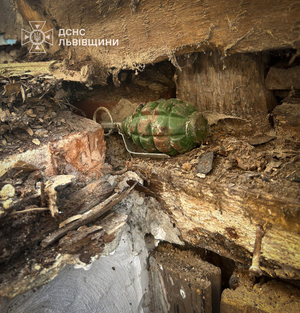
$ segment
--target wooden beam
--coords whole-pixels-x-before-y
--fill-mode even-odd
[[[16,63],[0,64],[0,76],[7,78],[25,76],[34,76],[32,77],[40,76],[44,76],[48,79],[51,78],[59,80],[61,79],[67,81],[75,81],[87,84],[91,84],[98,81],[97,80],[93,81],[94,77],[92,67],[86,65],[82,67],[80,71],[70,70],[66,68],[66,64],[62,62],[52,61],[45,62],[34,62]]]
[[[199,51],[204,51],[212,47],[216,47],[225,55],[231,53],[244,53],[278,49],[289,49],[299,47],[299,27],[300,5],[299,1],[284,0],[275,2],[271,0],[262,1],[258,0],[249,1],[231,0],[199,1],[179,0],[163,2],[159,0],[147,1],[106,1],[76,0],[72,2],[72,6],[65,6],[60,0],[53,0],[50,7],[47,0],[42,0],[35,6],[30,5],[30,1],[16,0],[19,11],[27,21],[32,21],[31,17],[37,12],[46,21],[55,21],[57,29],[85,29],[85,36],[76,35],[72,36],[58,36],[58,31],[54,32],[55,41],[53,48],[58,49],[60,40],[84,39],[93,40],[93,45],[64,46],[66,50],[72,50],[72,57],[77,60],[84,60],[87,55],[100,64],[102,68],[142,68],[140,64],[147,64],[169,58],[176,66],[176,55]],[[104,43],[99,46],[98,41],[103,39]],[[113,40],[118,40],[118,44],[113,44]],[[53,27],[47,22],[48,28]]]
[[[217,51],[212,51],[209,53],[195,53],[189,56],[184,56],[177,59],[179,64],[182,68],[176,72],[177,82],[177,94],[179,99],[195,104],[201,112],[208,111],[231,115],[244,119],[244,123],[240,124],[240,128],[247,129],[246,122],[252,122],[256,129],[259,122],[260,124],[260,130],[269,128],[269,123],[267,116],[277,104],[275,97],[272,92],[266,89],[264,75],[266,64],[269,60],[261,54],[237,54],[229,56],[225,58]],[[238,127],[234,127],[233,131],[237,132]],[[251,135],[254,132],[250,131]]]
[[[160,310],[161,307],[169,307],[168,312],[184,312],[188,313],[199,312],[211,312],[215,313],[220,312],[221,280],[221,269],[203,260],[198,255],[188,250],[180,250],[168,245],[164,246],[160,245],[148,262],[150,263],[151,287],[154,298],[152,303],[151,312],[165,312],[168,310]]]
[[[0,64],[0,75],[8,78],[14,76],[19,76],[26,75],[36,76],[42,74],[50,74],[50,68],[51,64],[55,63],[55,61],[50,61],[46,62],[36,62],[16,63]]]
[[[159,166],[137,163],[137,168],[145,175],[150,173],[150,189],[154,192],[181,232],[182,238],[187,243],[213,251],[221,255],[242,263],[246,268],[250,268],[256,233],[257,223],[265,228],[265,233],[262,239],[262,246],[261,269],[271,276],[289,279],[300,279],[300,255],[299,251],[300,233],[299,219],[300,215],[300,199],[290,198],[265,192],[257,189],[250,189],[240,185],[222,184],[212,181],[208,182],[202,179],[185,175],[175,170],[165,170]]]
[[[282,104],[276,107],[273,112],[274,120],[275,127],[278,134],[285,138],[296,142],[300,140],[300,98],[287,98],[282,101]]]
[[[68,232],[88,223],[89,223],[100,217],[110,210],[114,206],[127,196],[135,186],[134,184],[133,186],[123,192],[114,194],[108,198],[104,201],[92,208],[75,221],[57,230],[44,239],[41,243],[41,246],[44,248],[53,243],[60,238],[67,234]]]
[[[290,66],[288,64],[284,64],[280,63],[273,66],[271,67],[266,77],[266,88],[270,90],[295,90],[300,89],[300,65]]]

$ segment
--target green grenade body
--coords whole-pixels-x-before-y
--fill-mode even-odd
[[[176,99],[171,99],[167,100],[161,99],[161,100],[150,102],[143,106],[138,107],[135,113],[127,117],[122,123],[122,130],[124,134],[132,138],[133,142],[138,146],[150,152],[159,152],[171,155],[175,155],[179,153],[184,153],[192,149],[206,139],[207,135],[207,120],[197,111],[195,106]]]

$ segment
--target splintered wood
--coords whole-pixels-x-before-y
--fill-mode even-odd
[[[167,244],[163,244],[152,254],[149,261],[150,265],[151,287],[154,298],[151,304],[151,312],[201,312],[206,313],[215,312],[219,312],[221,289],[221,269],[203,260],[198,255],[189,250],[183,251],[175,248]]]
[[[54,91],[50,88],[57,87],[57,81],[40,76],[36,78],[26,78],[17,86],[7,83],[0,110],[1,161],[0,168],[0,234],[3,239],[0,243],[0,263],[6,268],[0,275],[1,284],[0,296],[12,297],[17,294],[38,286],[53,278],[62,267],[68,263],[82,262],[89,265],[93,257],[100,255],[106,243],[111,242],[115,234],[124,224],[124,216],[110,215],[100,227],[98,218],[124,197],[127,193],[110,198],[114,189],[105,179],[98,179],[102,174],[106,148],[101,126],[95,122],[74,114],[69,110],[70,106],[67,101],[58,101],[42,94]],[[42,248],[40,244],[44,239],[56,231],[60,232],[59,236],[48,244],[53,243],[57,239],[61,239],[55,246]],[[41,99],[34,98],[28,99],[31,84],[34,85]],[[108,198],[109,200],[97,207],[101,212],[91,210]],[[48,88],[47,79],[55,84]],[[23,87],[25,91],[26,99],[21,95]],[[85,223],[96,223],[95,225],[86,227]],[[18,271],[13,270],[18,262]],[[59,229],[60,223],[64,223]]]
[[[66,70],[66,59],[65,64],[57,61],[39,62],[14,63],[4,64],[0,64],[0,75],[2,78],[19,77],[26,77],[38,79],[48,80],[49,84],[41,94],[39,94],[42,98],[50,90],[51,84],[55,83],[60,80],[71,81],[75,81],[87,84],[88,86],[91,82],[91,78],[93,73],[92,66],[83,66],[81,71],[70,70]],[[5,89],[6,95],[10,95],[21,92],[21,88],[23,88],[21,83],[16,83],[14,84],[8,84]],[[25,98],[23,95],[23,101]],[[25,87],[27,85],[24,83]],[[25,96],[24,89],[23,91]]]
[[[0,147],[2,153],[2,157],[0,171],[0,176],[4,174],[7,169],[11,168],[14,164],[20,160],[30,164],[34,164],[37,168],[42,168],[46,176],[51,176],[59,174],[72,174],[76,172],[80,174],[98,178],[102,173],[102,166],[104,162],[105,154],[105,142],[103,136],[103,131],[100,125],[92,121],[74,114],[67,110],[66,106],[60,106],[55,102],[47,100],[32,100],[20,105],[19,103],[13,106],[8,105],[0,108],[0,133],[4,138]]]
[[[56,186],[56,188],[60,187],[59,191],[52,188],[60,197],[53,202],[55,199],[49,199],[46,193],[46,205],[50,201],[50,205],[55,205],[60,214],[54,218],[50,216],[48,207],[41,207],[39,191],[31,192],[35,189],[28,189],[31,183],[34,187],[35,179],[32,183],[31,177],[26,178],[28,174],[24,176],[19,173],[14,180],[10,180],[13,185],[15,181],[21,182],[21,179],[24,180],[24,187],[28,188],[23,190],[23,184],[16,187],[16,192],[15,196],[11,196],[11,206],[5,210],[0,219],[1,226],[0,231],[1,235],[10,239],[7,241],[1,241],[0,245],[1,249],[0,258],[0,262],[8,261],[16,254],[42,241],[46,235],[56,230],[61,219],[66,220],[77,215],[84,208],[88,210],[102,202],[112,194],[113,188],[109,183],[102,179],[95,180],[77,191],[71,183],[73,177],[69,175],[61,175],[52,178],[52,187]],[[19,226],[18,231],[13,232],[9,231],[16,221],[17,217]],[[30,192],[27,196],[18,198],[19,194],[22,190],[27,193]],[[27,236],[26,241],[22,240],[23,232],[30,232]],[[69,200],[60,199],[64,194]],[[14,245],[9,244],[10,241],[15,241]],[[8,201],[1,197],[1,201]],[[71,186],[67,187],[68,183]],[[12,174],[15,172],[9,172]]]
[[[162,4],[160,0],[148,1],[131,1],[130,5],[125,1],[105,2],[84,1],[90,18],[82,18],[82,11],[77,9],[82,5],[82,0],[75,0],[72,6],[65,6],[60,0],[51,0],[51,7],[46,0],[41,0],[38,8],[28,0],[18,2],[18,11],[30,21],[38,15],[41,21],[47,21],[46,25],[47,29],[55,29],[58,24],[63,31],[69,29],[71,24],[76,30],[79,26],[86,31],[86,37],[92,44],[87,47],[79,44],[71,50],[67,44],[59,45],[60,40],[65,41],[65,37],[56,36],[56,42],[48,49],[47,54],[61,51],[63,47],[65,55],[77,65],[82,60],[86,60],[87,64],[99,64],[94,76],[99,76],[108,69],[116,75],[121,68],[142,71],[143,66],[163,60],[170,60],[176,67],[181,68],[176,59],[176,54],[186,54],[196,51],[205,51],[209,47],[217,47],[225,55],[236,53],[253,53],[264,50],[286,49],[299,47],[299,32],[297,26],[300,10],[298,3],[287,0],[269,2],[256,0],[247,2],[236,0],[229,1],[219,0],[205,3],[201,1],[195,2],[191,6],[189,0]],[[74,40],[82,37],[74,35]],[[104,42],[97,47],[102,38]],[[65,18],[70,15],[70,19]]]
[[[54,277],[60,268],[69,263],[75,263],[82,262],[88,265],[94,257],[99,257],[105,245],[113,240],[117,231],[123,227],[127,219],[127,215],[122,215],[115,213],[109,214],[103,220],[98,219],[106,213],[129,194],[135,185],[120,192],[112,195],[114,188],[104,179],[95,180],[81,188],[73,182],[73,175],[59,175],[51,177],[48,181],[52,193],[48,194],[47,188],[45,188],[46,198],[46,203],[56,207],[58,214],[51,217],[49,213],[49,208],[42,208],[37,206],[41,200],[38,192],[19,201],[19,206],[6,210],[6,214],[0,218],[0,233],[2,237],[7,239],[0,242],[0,263],[6,262],[6,271],[0,275],[2,283],[0,290],[0,296],[12,297],[17,294],[41,285]],[[10,196],[14,203],[19,190],[16,186],[16,192],[12,185],[6,184],[1,190],[1,201]],[[14,266],[14,258],[20,254],[27,253],[31,257],[26,261],[19,261],[20,271],[11,271]],[[32,271],[24,278],[23,272],[35,266],[39,271]],[[22,163],[21,167],[27,169],[26,178],[31,172],[27,170],[31,166]],[[15,232],[10,231],[17,222],[18,228]],[[32,207],[28,204],[27,209],[21,210],[25,205],[26,201],[30,203]],[[20,184],[20,173],[15,178]],[[22,238],[26,232],[26,241]],[[27,177],[24,182],[30,182]],[[51,197],[54,191],[56,197]],[[9,180],[13,184],[15,180]],[[14,245],[9,244],[14,241]]]
[[[194,247],[200,247],[234,260],[249,271],[251,264],[256,268],[256,273],[276,277],[293,280],[300,280],[299,227],[300,207],[299,168],[300,170],[299,147],[297,141],[292,144],[280,137],[270,140],[263,140],[260,144],[253,146],[249,144],[252,138],[237,139],[229,137],[217,140],[183,155],[163,161],[136,159],[133,164],[147,179],[151,191],[155,193],[162,206],[174,220],[174,224],[181,231],[182,239]],[[213,169],[206,175],[200,176],[197,172],[197,164],[201,161],[201,157],[210,152],[214,152]],[[264,231],[263,237],[257,231],[257,227],[262,227]]]
[[[46,247],[51,244],[55,241],[63,236],[69,231],[73,230],[94,220],[98,218],[104,214],[128,195],[135,186],[134,184],[133,186],[119,194],[115,194],[111,196],[103,202],[91,209],[80,217],[75,221],[61,228],[55,232],[44,239],[41,243],[41,247]]]

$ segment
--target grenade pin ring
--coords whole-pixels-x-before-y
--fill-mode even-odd
[[[134,151],[133,143],[124,134],[122,130],[122,124],[119,122],[114,122],[111,114],[109,110],[105,107],[98,107],[94,113],[93,116],[93,120],[98,123],[97,120],[97,115],[98,111],[104,111],[109,115],[110,121],[111,122],[101,122],[100,124],[102,127],[104,131],[104,136],[109,136],[112,132],[117,131],[121,136],[123,140],[126,149],[131,155],[139,157],[161,158],[170,158],[170,156],[166,154],[162,153],[158,153],[140,152]],[[104,130],[108,130],[107,134]]]
[[[108,126],[109,129],[107,133],[104,132],[104,136],[108,136],[112,133],[114,126],[114,122],[111,114],[109,110],[105,107],[98,107],[95,111],[93,115],[93,119],[96,123],[97,121],[97,115],[98,111],[105,111],[108,115],[110,119],[111,122],[109,124],[109,128]],[[105,124],[107,124],[106,122]]]

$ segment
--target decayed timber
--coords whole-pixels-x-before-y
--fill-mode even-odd
[[[287,98],[282,101],[282,104],[276,107],[273,112],[275,127],[278,134],[285,138],[296,141],[300,139],[300,98]]]
[[[49,61],[47,62],[34,62],[18,63],[0,64],[0,75],[7,78],[12,77],[21,76],[27,74],[34,76],[36,76],[40,74],[50,74],[50,68],[51,64],[56,63],[53,61]]]
[[[220,311],[221,279],[221,272],[220,268],[202,260],[199,256],[190,251],[184,251],[166,246],[159,246],[156,252],[149,258],[151,281],[151,286],[154,299],[151,305],[151,312],[205,312],[211,312],[216,313]]]
[[[12,298],[19,294],[20,294],[38,287],[48,282],[54,278],[65,265],[70,264],[76,264],[80,263],[78,253],[74,254],[70,254],[68,250],[66,253],[60,253],[57,251],[51,252],[52,248],[49,249],[40,253],[40,259],[45,261],[46,266],[45,267],[37,260],[32,260],[30,270],[27,270],[28,275],[23,271],[18,272],[15,268],[14,273],[9,272],[2,274],[1,278],[0,297]],[[102,229],[107,235],[103,239],[100,234],[98,240],[94,240],[96,245],[98,246],[97,257],[103,249],[104,244],[108,243],[114,239],[114,235],[123,227],[126,222],[128,216],[123,214],[114,213],[109,215],[100,222],[98,227],[103,234]],[[99,233],[91,234],[97,236]],[[85,247],[85,252],[89,247]],[[68,249],[72,249],[71,245]],[[95,253],[91,256],[95,257]]]
[[[250,268],[256,233],[257,225],[261,225],[265,231],[261,246],[262,255],[260,261],[260,268],[273,277],[279,277],[287,279],[300,279],[300,255],[299,251],[300,233],[299,219],[300,215],[300,203],[298,199],[285,197],[281,195],[277,196],[260,190],[246,188],[241,185],[234,186],[230,184],[225,184],[188,177],[177,171],[167,171],[158,166],[147,166],[140,164],[137,168],[144,173],[150,173],[150,189],[155,192],[165,208],[173,219],[176,225],[181,232],[182,239],[194,246],[199,246],[235,260],[242,263],[246,268]]]
[[[107,212],[115,205],[127,196],[135,186],[134,184],[133,186],[119,194],[115,194],[106,199],[105,201],[92,208],[87,213],[82,215],[79,219],[56,231],[52,234],[47,237],[41,242],[41,246],[45,248],[46,247],[65,235],[70,231],[75,229],[81,226],[91,222],[98,218]]]
[[[64,123],[60,126],[53,127],[56,120],[49,122],[50,116],[42,112],[44,118],[43,123],[48,129],[49,135],[45,136],[36,136],[26,135],[22,142],[18,141],[15,147],[20,152],[11,153],[9,149],[5,149],[2,153],[2,157],[0,169],[0,176],[4,174],[6,170],[12,167],[19,160],[32,164],[40,168],[45,168],[45,176],[49,177],[67,171],[66,166],[71,166],[80,172],[88,176],[97,177],[102,173],[101,168],[104,162],[105,152],[105,142],[103,138],[103,130],[99,124],[79,116],[68,111],[58,111],[53,114]],[[41,125],[41,122],[38,120],[29,124],[32,128],[36,125]],[[37,104],[32,102],[28,106],[35,110]],[[19,123],[16,117],[15,128],[20,124],[19,128],[23,126],[23,123]],[[7,112],[8,118],[14,115],[9,112]],[[37,145],[32,142],[38,138]]]
[[[267,89],[272,90],[283,90],[300,89],[300,66],[299,64],[295,65],[293,63],[290,67],[288,64],[283,64],[279,63],[272,67],[270,69],[267,75],[266,80],[266,85]]]
[[[77,39],[104,40],[104,45],[96,46],[93,40],[93,45],[87,46],[80,45],[64,47],[72,50],[72,59],[83,60],[88,56],[97,61],[106,68],[139,68],[141,64],[147,64],[164,59],[170,59],[176,65],[174,55],[205,50],[210,46],[217,47],[225,54],[237,52],[255,52],[264,50],[294,48],[299,44],[299,28],[300,2],[287,0],[281,1],[242,1],[238,0],[228,1],[223,0],[209,1],[183,1],[163,2],[159,0],[149,1],[114,1],[104,0],[95,2],[90,0],[77,0],[72,2],[72,6],[66,6],[59,0],[51,1],[51,6],[44,0],[34,5],[29,1],[15,0],[15,5],[25,21],[46,21],[45,30],[54,29],[84,29],[86,35],[58,36],[58,31],[54,31],[54,44],[50,51],[60,50],[59,41],[63,39]],[[113,40],[118,40],[118,45],[113,45]],[[28,31],[32,31],[28,23]]]
[[[87,84],[91,84],[94,77],[92,74],[93,71],[91,66],[82,66],[81,71],[69,70],[66,69],[66,65],[61,62],[53,61],[46,62],[34,62],[18,63],[0,64],[0,76],[7,78],[23,76],[45,76],[45,78],[50,78],[61,79],[67,81],[75,81]]]
[[[273,280],[263,284],[256,288],[257,284],[254,288],[243,285],[234,290],[230,289],[225,289],[222,294],[221,309],[220,313],[229,313],[252,312],[258,313],[273,312],[284,312],[295,313],[300,311],[300,294],[299,289],[295,288],[288,284],[284,284],[281,282],[277,282]]]
[[[258,124],[261,131],[268,128],[268,123],[267,115],[273,109],[276,104],[276,99],[272,92],[267,90],[265,86],[264,79],[265,64],[269,60],[261,55],[241,54],[237,54],[223,58],[216,50],[209,53],[195,53],[191,55],[178,58],[178,62],[182,69],[177,71],[177,96],[182,100],[195,104],[200,112],[208,111],[231,115],[244,119],[244,123],[235,126],[233,131],[237,133],[237,129],[242,128],[245,132],[247,129],[247,122],[251,122],[257,126]]]
[[[38,212],[33,215],[23,217],[17,216],[20,220],[18,225],[19,229],[18,231],[9,231],[16,217],[15,215],[11,217],[7,216],[1,220],[1,228],[0,233],[2,238],[7,238],[7,240],[2,240],[0,243],[0,262],[8,262],[13,256],[17,255],[29,247],[36,245],[44,239],[47,234],[56,230],[58,226],[59,221],[54,219],[48,215],[42,215]],[[85,187],[78,191],[77,191],[70,195],[70,200],[58,208],[63,213],[64,219],[77,214],[83,207],[87,210],[91,208],[111,195],[113,188],[108,182],[103,179],[99,179],[90,183]],[[22,240],[24,232],[30,230],[30,233],[26,236],[26,240]],[[15,242],[12,246],[11,242]]]

